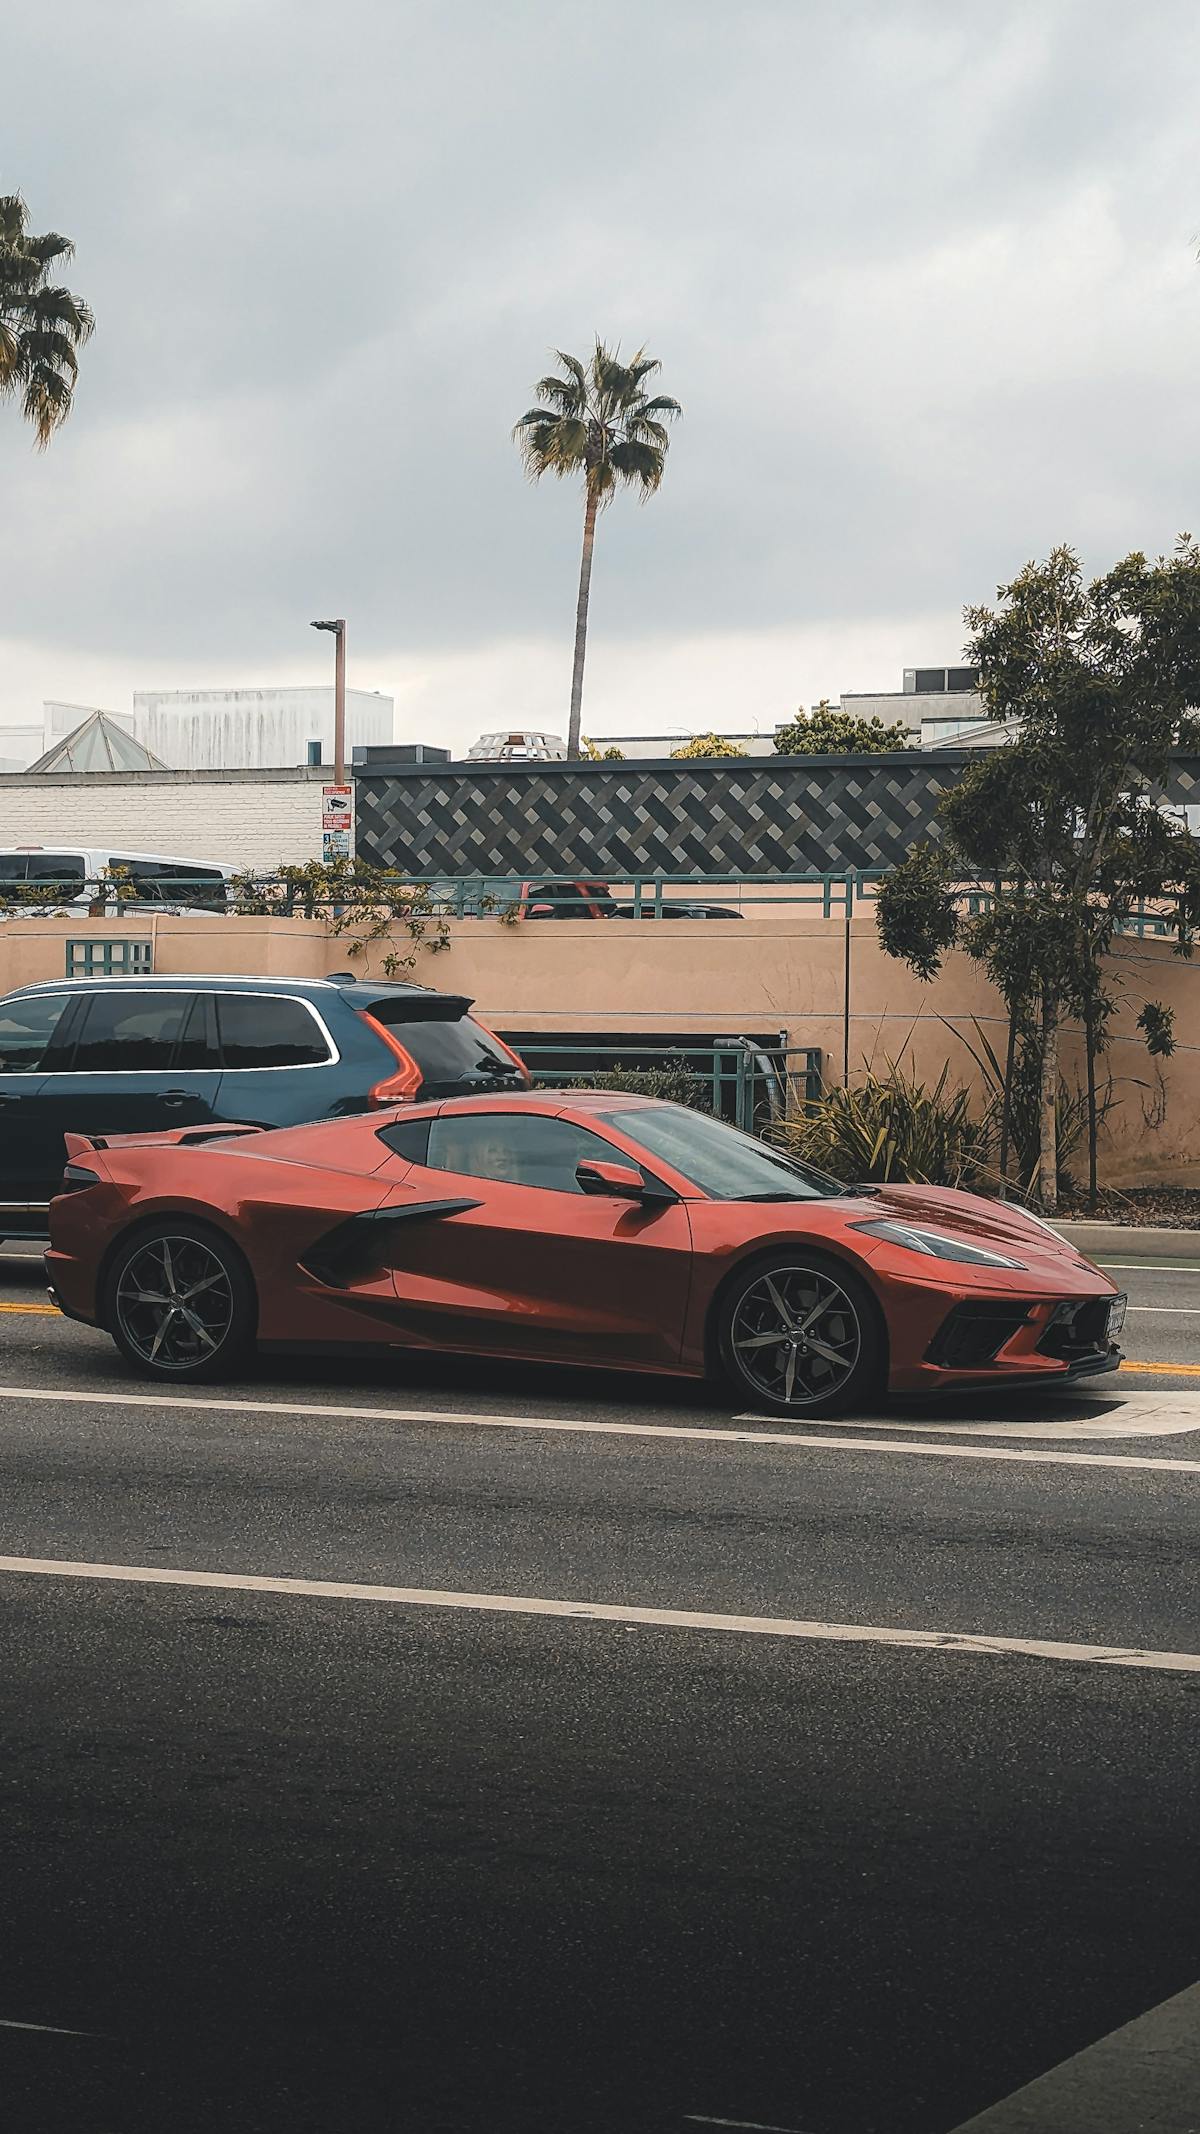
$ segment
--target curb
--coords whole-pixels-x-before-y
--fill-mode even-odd
[[[1174,1229],[1088,1221],[1059,1221],[1052,1218],[1052,1226],[1084,1255],[1091,1258],[1116,1256],[1133,1259],[1161,1259],[1200,1264],[1200,1229]]]

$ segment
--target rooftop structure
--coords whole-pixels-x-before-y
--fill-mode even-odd
[[[28,768],[32,772],[115,773],[162,771],[169,767],[105,712],[97,710],[87,715],[75,729],[56,742]]]

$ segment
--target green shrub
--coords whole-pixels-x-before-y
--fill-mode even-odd
[[[685,1105],[703,1111],[710,1111],[709,1091],[705,1082],[691,1072],[682,1060],[666,1061],[663,1066],[636,1070],[619,1067],[578,1078],[569,1086],[607,1091],[626,1095],[637,1095]]]
[[[849,1183],[918,1183],[942,1186],[979,1186],[993,1145],[990,1110],[981,1118],[972,1114],[973,1094],[965,1086],[950,1086],[948,1064],[930,1088],[890,1059],[883,1074],[869,1073],[859,1086],[828,1089],[813,1106],[793,1115],[773,1129],[771,1137],[790,1154]]]

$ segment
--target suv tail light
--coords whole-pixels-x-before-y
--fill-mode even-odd
[[[398,1102],[413,1101],[418,1096],[423,1080],[422,1071],[413,1057],[400,1043],[388,1027],[368,1011],[360,1010],[361,1018],[384,1043],[397,1061],[396,1070],[369,1089],[368,1102],[382,1108]]]

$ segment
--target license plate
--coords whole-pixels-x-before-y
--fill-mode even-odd
[[[1128,1305],[1128,1297],[1122,1293],[1110,1302],[1107,1326],[1107,1335],[1110,1342],[1118,1339],[1124,1326]]]

